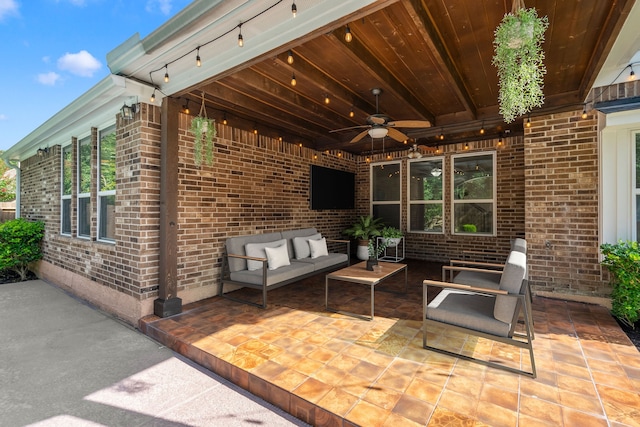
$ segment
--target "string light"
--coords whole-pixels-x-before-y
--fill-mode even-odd
[[[529,128],[531,127],[531,123],[530,114],[529,114],[525,125],[528,129]]]
[[[295,2],[295,0],[292,4],[291,9],[293,17],[294,19],[297,15],[297,8]]]
[[[351,42],[353,37],[348,24],[346,25],[344,39],[347,43],[349,43]]]
[[[325,94],[324,101],[325,105],[328,105],[330,103],[330,99],[328,94]]]
[[[292,65],[294,63],[294,59],[293,54],[291,50],[288,51],[287,63],[290,65]]]
[[[584,104],[583,109],[581,116],[582,119],[586,119],[588,117],[586,109],[586,104]]]
[[[441,140],[445,140],[443,139],[445,138],[443,132],[442,134],[442,130],[440,136],[439,134],[439,139]]]
[[[349,117],[352,118],[355,116],[355,112],[354,112],[353,108],[351,108],[349,113]]]
[[[200,46],[199,48],[198,46],[197,50],[196,61],[196,65],[197,67],[201,67],[202,63],[201,64],[201,59],[199,53]]]
[[[503,143],[503,141],[502,132],[499,136],[498,143],[497,142],[498,147],[501,147]]]
[[[468,143],[465,143],[464,149],[467,150],[469,149],[469,147]]]
[[[155,93],[156,91],[155,88],[150,98],[151,103],[154,103],[155,101]]]
[[[631,64],[629,65],[631,69],[628,79],[630,81],[634,81],[635,79],[635,73],[633,69],[633,65]]]
[[[183,110],[185,114],[189,114],[190,112],[188,105],[189,105],[189,99],[187,99],[185,105],[183,106]]]
[[[482,135],[486,134],[485,133],[484,122],[483,120],[481,128],[479,132]]]
[[[254,123],[253,129],[253,133],[257,135],[258,133],[257,125]]]
[[[292,73],[291,85],[294,86],[296,86],[297,82],[296,80],[295,73]]]
[[[225,125],[229,124],[228,123],[226,115],[226,112],[223,113],[223,118],[222,123]]]
[[[168,65],[167,63],[165,66],[165,69],[164,82],[167,83],[169,82]]]
[[[241,22],[238,26],[239,30],[238,41],[238,45],[239,47],[243,47],[244,46],[244,42],[242,34],[242,28],[241,30],[242,24]]]

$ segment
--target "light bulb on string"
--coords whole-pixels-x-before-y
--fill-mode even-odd
[[[586,119],[588,116],[586,109],[586,103],[583,108],[583,110],[581,116],[582,119]]]
[[[164,82],[167,83],[168,83],[170,79],[169,78],[168,69],[168,65],[165,65],[165,69]]]
[[[292,73],[291,84],[292,86],[296,86],[297,82],[296,80],[295,73]]]
[[[330,99],[328,94],[325,94],[324,101],[325,105],[328,105],[330,103]]]
[[[529,128],[530,128],[532,124],[531,125],[530,113],[527,118],[527,120],[525,124],[526,127]]]
[[[292,4],[291,9],[293,17],[294,19],[297,15],[297,8],[295,2],[295,0]]]
[[[153,104],[155,102],[155,88],[150,98],[150,100]]]
[[[344,39],[347,43],[349,43],[351,42],[353,38],[349,25],[346,25]]]
[[[244,42],[241,29],[242,25],[243,24],[239,24],[238,26],[239,30],[238,41],[238,45],[239,47],[243,47],[244,46]]]
[[[353,108],[351,108],[349,113],[349,117],[352,118],[355,116],[355,112],[354,112]]]
[[[222,123],[225,125],[229,124],[228,123],[226,115],[226,112],[223,113],[223,118]]]
[[[631,64],[630,66],[631,70],[628,79],[630,81],[634,81],[635,79],[635,73]]]
[[[201,67],[202,63],[201,62],[201,58],[199,54],[199,51],[200,47],[198,47],[197,50],[196,61],[196,65],[197,67]]]
[[[485,133],[484,123],[483,121],[481,128],[479,132],[482,135],[486,134]]]
[[[290,66],[291,65],[294,63],[294,59],[293,54],[291,50],[288,51],[287,62]]]

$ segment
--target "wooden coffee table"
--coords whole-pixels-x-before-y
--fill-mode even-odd
[[[325,282],[325,306],[326,310],[348,315],[368,320],[373,320],[374,316],[374,291],[377,284],[386,279],[402,271],[405,273],[405,279],[404,294],[407,290],[407,265],[403,264],[379,261],[378,264],[381,268],[373,271],[366,270],[366,261],[335,271],[326,275]],[[328,306],[329,282],[332,279],[333,280],[370,285],[371,301],[371,316],[367,317],[359,314],[337,310]],[[397,292],[387,289],[378,289],[382,291]]]

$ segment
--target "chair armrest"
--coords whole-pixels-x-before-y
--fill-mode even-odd
[[[485,294],[498,295],[508,295],[507,291],[499,289],[493,289],[481,288],[468,285],[444,282],[432,280],[423,280],[423,289],[426,289],[427,286],[433,286],[443,288],[464,290],[472,292],[476,292]]]
[[[265,262],[269,261],[266,259],[268,258],[254,257],[244,255],[232,254],[227,254],[227,257],[234,258],[249,260],[252,260],[260,262]]]
[[[442,266],[442,282],[446,282],[446,272],[449,271],[450,273],[450,280],[454,279],[453,278],[453,272],[456,271],[460,272],[461,271],[479,272],[492,274],[501,275],[502,271],[500,270],[484,269],[472,267],[456,266],[448,266],[444,265],[446,266]]]
[[[494,263],[481,262],[477,261],[473,261],[461,260],[454,259],[450,260],[450,266],[459,265],[469,265],[485,267],[497,268],[502,269],[504,268],[504,264]]]

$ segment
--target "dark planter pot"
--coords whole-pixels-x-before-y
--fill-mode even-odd
[[[370,271],[373,271],[373,266],[378,265],[378,260],[374,258],[368,258],[366,262],[366,269]]]

